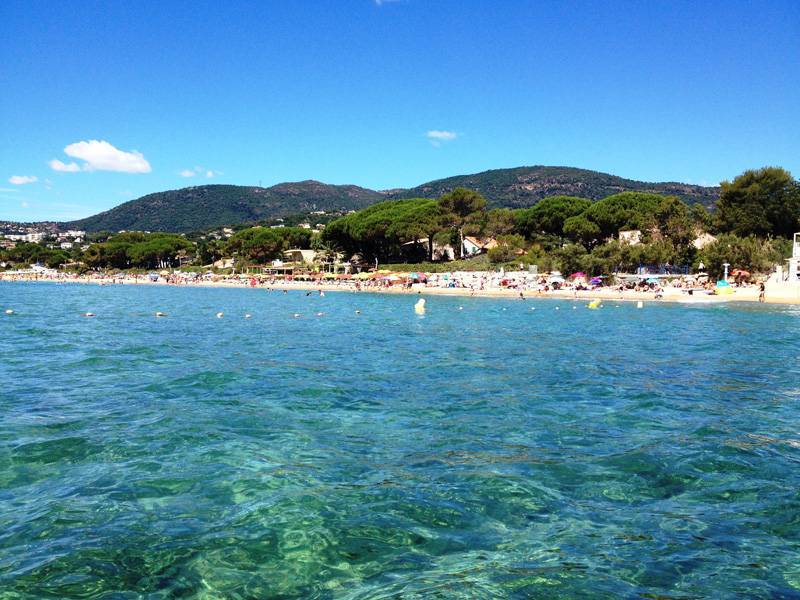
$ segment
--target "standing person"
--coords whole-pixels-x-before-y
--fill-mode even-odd
[[[764,282],[761,282],[759,288],[759,302],[764,304],[765,300],[765,286]]]

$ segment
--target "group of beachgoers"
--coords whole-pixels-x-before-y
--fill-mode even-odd
[[[598,296],[623,298],[645,295],[657,300],[667,296],[714,294],[716,283],[704,275],[661,276],[642,274],[616,277],[612,280],[602,277],[589,277],[581,273],[566,278],[554,273],[544,275],[523,271],[509,272],[499,271],[431,273],[403,273],[384,271],[354,274],[306,274],[297,277],[260,273],[222,274],[209,272],[165,271],[142,274],[94,272],[83,274],[41,269],[33,270],[0,272],[0,281],[42,281],[96,283],[101,285],[140,284],[156,284],[182,286],[215,286],[310,290],[334,290],[358,292],[417,293],[439,293],[463,295],[510,295],[524,298],[529,296],[580,297]],[[744,288],[749,284],[738,284]]]

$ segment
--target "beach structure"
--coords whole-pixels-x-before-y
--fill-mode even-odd
[[[463,250],[464,256],[472,256],[486,252],[491,249],[497,247],[498,243],[494,238],[481,239],[470,236],[465,236],[463,240]]]
[[[283,254],[287,262],[307,264],[309,265],[313,264],[317,255],[316,251],[309,249],[291,249],[284,252]]]
[[[793,235],[792,254],[787,260],[785,265],[777,265],[774,272],[768,279],[765,285],[765,294],[768,301],[789,302],[800,302],[800,231]]]

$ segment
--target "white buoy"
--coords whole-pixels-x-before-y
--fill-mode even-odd
[[[459,311],[463,310],[463,306],[459,306],[458,309]]]
[[[96,314],[91,312],[87,312],[82,315],[82,316],[87,317],[94,317],[95,315]]]
[[[161,317],[165,317],[167,316],[166,313],[160,312],[161,311],[157,311],[154,316],[159,318]]]
[[[555,309],[556,310],[560,310],[560,307],[556,306]]]
[[[641,300],[637,302],[637,308],[642,309],[644,305],[642,301]]]
[[[536,310],[535,307],[531,307],[530,311],[531,310],[532,311]]]
[[[5,314],[8,315],[12,315],[14,314],[14,310],[10,309],[6,309],[8,310],[5,310]]]
[[[362,314],[361,313],[361,311],[359,310],[355,310],[355,314],[358,315]]]
[[[576,310],[577,308],[574,304],[572,307],[573,310]]]
[[[302,315],[299,313],[294,313],[293,316],[294,318],[298,318]]]
[[[224,317],[224,313],[223,312],[220,312],[216,313],[216,318],[218,318],[220,319]]]
[[[325,315],[324,314],[323,312],[317,312],[316,315],[317,317],[321,317]]]
[[[422,315],[425,314],[425,306],[426,302],[424,298],[422,298],[418,300],[414,306],[414,310],[416,314]]]
[[[248,313],[244,315],[245,320],[246,319],[250,319],[251,318],[251,314]]]

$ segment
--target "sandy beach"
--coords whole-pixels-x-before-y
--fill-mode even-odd
[[[521,289],[493,286],[482,289],[471,289],[467,287],[446,287],[434,285],[415,284],[410,287],[402,285],[362,285],[358,290],[351,281],[322,282],[306,281],[262,281],[240,278],[201,279],[197,280],[180,279],[169,281],[161,276],[156,282],[142,276],[105,277],[101,276],[51,276],[36,274],[0,274],[0,282],[49,282],[65,284],[124,285],[193,287],[244,288],[263,290],[330,292],[469,297],[577,300],[585,302],[595,299],[614,301],[671,302],[690,304],[700,304],[734,302],[758,302],[759,291],[757,286],[733,287],[731,293],[721,295],[700,291],[689,294],[686,289],[667,286],[659,291],[620,290],[614,287],[602,287],[590,290],[563,289],[543,291],[532,289]],[[800,296],[784,292],[778,293],[768,285],[765,297],[765,303],[800,304]]]

